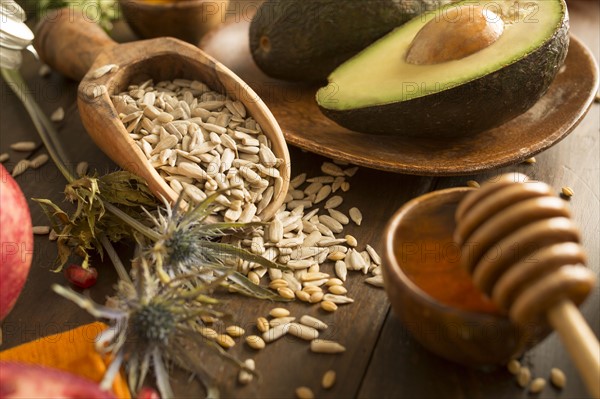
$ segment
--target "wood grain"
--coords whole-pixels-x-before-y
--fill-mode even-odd
[[[208,368],[221,384],[224,398],[293,398],[295,387],[304,384],[313,388],[318,397],[339,398],[526,398],[531,397],[516,385],[514,377],[503,369],[470,369],[445,361],[423,349],[390,311],[385,292],[366,286],[359,275],[352,275],[349,283],[350,295],[358,300],[332,315],[323,315],[316,309],[300,304],[290,304],[294,314],[310,313],[326,319],[333,327],[323,337],[334,337],[347,346],[347,352],[337,356],[315,355],[308,352],[307,344],[291,338],[277,342],[257,354],[238,342],[232,352],[244,358],[255,357],[262,378],[245,387],[237,385],[234,369],[222,362],[207,362]],[[364,226],[348,229],[362,244],[371,242],[381,254],[383,249],[383,228],[396,209],[412,198],[435,189],[462,186],[470,179],[481,181],[500,173],[517,171],[549,183],[557,190],[568,184],[576,194],[570,201],[575,222],[582,229],[583,243],[588,252],[589,265],[596,273],[600,272],[599,234],[600,172],[599,153],[600,105],[595,105],[573,133],[559,144],[539,155],[535,165],[523,164],[475,175],[450,178],[425,178],[361,169],[351,181],[352,187],[346,196],[345,206],[357,205],[364,212]],[[36,237],[33,266],[25,288],[13,311],[2,324],[4,335],[3,349],[91,321],[87,313],[51,292],[49,286],[53,282],[67,284],[62,275],[50,272],[56,246],[44,237]],[[22,71],[32,92],[48,115],[60,105],[68,111],[65,120],[57,125],[73,164],[85,160],[102,173],[116,169],[115,165],[95,146],[84,130],[75,104],[77,87],[75,83],[54,73],[47,79],[38,78],[37,71],[40,64],[30,56],[26,56]],[[550,367],[559,367],[565,372],[568,382],[563,392],[547,386],[541,395],[546,398],[584,398],[589,396],[558,337],[554,334],[525,355],[523,363],[529,365],[536,376],[548,377]],[[0,152],[8,151],[9,145],[18,140],[38,140],[35,130],[22,106],[3,81],[0,85]],[[60,203],[65,183],[54,166],[50,163],[36,171],[29,171],[17,178],[27,198],[46,197]],[[593,51],[597,58],[599,53],[600,12],[596,1],[569,1],[573,30]],[[226,295],[233,322],[245,324],[266,312],[274,305]],[[100,272],[98,285],[85,292],[101,303],[110,292],[117,278],[110,264],[94,257],[93,264]],[[316,174],[323,157],[291,148],[292,176],[304,171]],[[597,337],[600,332],[600,292],[597,287],[581,310]],[[174,383],[181,397],[199,397],[203,392],[197,383],[191,382],[186,374],[176,374]],[[320,376],[330,367],[338,372],[338,382],[329,392],[319,389]],[[30,201],[34,225],[47,223],[39,207]],[[123,261],[131,258],[131,248],[124,245],[117,247]],[[10,169],[23,155],[11,151]],[[123,33],[123,25],[119,24],[118,31]]]

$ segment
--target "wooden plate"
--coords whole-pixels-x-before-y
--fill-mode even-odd
[[[319,111],[314,98],[317,87],[280,81],[268,77],[257,68],[250,54],[248,33],[249,19],[243,18],[238,22],[229,22],[208,33],[199,44],[201,48],[231,69],[254,89],[271,110],[281,126],[288,143],[309,151],[369,168],[401,173],[431,176],[472,174],[520,162],[552,146],[567,136],[583,118],[592,104],[598,85],[598,69],[592,55],[582,42],[571,36],[571,43],[565,65],[544,97],[529,111],[497,128],[467,138],[454,140],[371,135],[352,131],[342,127],[327,118]]]

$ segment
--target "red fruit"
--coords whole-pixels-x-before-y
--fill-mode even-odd
[[[13,307],[24,285],[31,265],[33,252],[33,238],[31,218],[27,202],[18,185],[5,168],[0,163],[0,322],[4,319]]]
[[[65,270],[65,277],[74,285],[81,288],[88,288],[96,284],[98,273],[96,269],[92,267],[88,267],[87,269],[75,264],[70,264]]]
[[[116,397],[110,392],[101,390],[95,382],[60,370],[37,365],[13,362],[2,362],[0,364],[0,398],[4,399],[15,398],[26,398],[30,399],[45,398],[88,399],[113,399]]]
[[[137,399],[161,399],[159,394],[155,389],[148,387],[143,387],[140,391],[137,396]]]

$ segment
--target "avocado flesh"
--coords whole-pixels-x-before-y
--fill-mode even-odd
[[[568,16],[565,3],[561,0],[540,0],[527,2],[529,14],[508,17],[504,15],[505,29],[501,37],[489,47],[462,59],[431,65],[413,65],[405,61],[406,54],[415,36],[426,23],[442,14],[447,7],[468,6],[469,0],[443,7],[440,11],[428,13],[416,18],[390,33],[336,69],[329,77],[329,85],[319,90],[316,97],[321,110],[330,118],[350,129],[369,133],[386,134],[456,136],[472,133],[494,127],[526,111],[545,93],[565,59],[568,46]],[[477,2],[483,5],[490,2],[490,7],[499,4],[509,6],[513,1],[490,0]]]
[[[263,2],[251,22],[249,34],[251,53],[255,62],[263,72],[270,76],[284,80],[323,83],[335,68],[373,42],[392,30],[424,12],[429,11],[454,0],[276,0]]]

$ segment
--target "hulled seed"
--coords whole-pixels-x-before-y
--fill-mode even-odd
[[[335,383],[336,379],[336,372],[333,370],[327,370],[329,371],[325,372],[323,376],[321,381],[321,385],[324,389],[328,389],[332,388]]]

